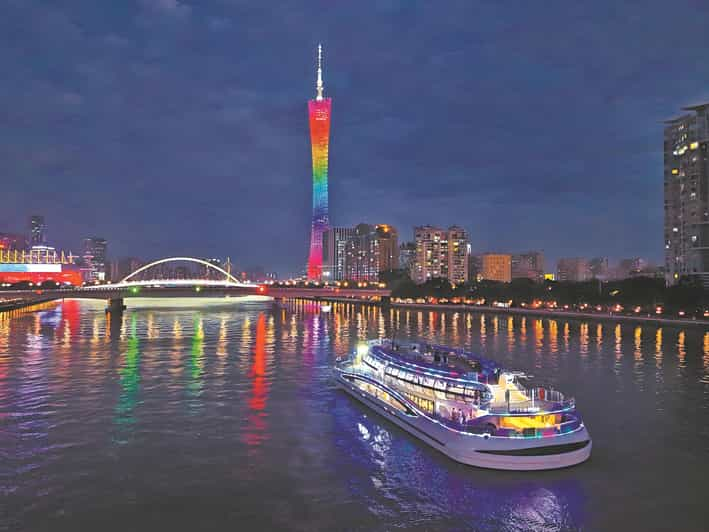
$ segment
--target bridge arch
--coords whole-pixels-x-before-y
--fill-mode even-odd
[[[191,262],[200,264],[213,269],[225,275],[226,279],[242,286],[242,283],[228,272],[225,270],[205,260],[191,257],[170,257],[168,258],[160,259],[143,266],[131,273],[120,281],[120,283],[125,283],[138,274],[154,266],[169,262]]]

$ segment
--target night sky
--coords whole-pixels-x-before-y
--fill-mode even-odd
[[[243,266],[259,264],[285,274],[302,270],[307,257],[311,203],[311,173],[306,101],[314,95],[316,45],[321,40],[325,49],[325,93],[334,99],[330,156],[330,213],[332,225],[345,226],[361,222],[394,224],[407,239],[417,224],[461,225],[469,229],[474,251],[544,249],[549,271],[559,256],[662,257],[662,121],[679,114],[682,106],[709,101],[709,1],[583,2],[478,1],[287,2],[155,0],[0,0],[0,159],[2,163],[0,231],[25,231],[29,214],[45,214],[50,243],[77,252],[84,235],[107,237],[110,255],[152,258],[178,254],[230,257]]]

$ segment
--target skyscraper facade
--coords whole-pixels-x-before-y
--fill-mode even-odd
[[[103,281],[107,280],[107,242],[104,238],[96,237],[84,238],[84,251],[82,256],[84,264],[82,269],[84,280],[88,282]]]
[[[349,239],[355,236],[355,228],[332,227],[323,234],[323,267],[322,276],[324,281],[339,281],[345,279],[346,244]]]
[[[308,101],[312,157],[313,181],[313,211],[309,257],[307,271],[308,280],[318,281],[322,279],[323,249],[323,235],[329,228],[328,195],[328,158],[331,105],[331,98],[323,98],[322,63],[322,46],[318,45],[318,62],[316,88],[316,99]]]
[[[30,247],[38,246],[42,246],[46,244],[45,223],[44,216],[38,215],[32,215],[30,218],[30,230],[29,241]]]
[[[413,275],[414,282],[421,284],[432,278],[448,278],[448,237],[447,232],[443,229],[427,225],[414,228],[414,235],[416,246],[416,260]]]
[[[709,103],[685,108],[689,113],[668,121],[664,129],[664,232],[665,254],[665,279],[668,284],[677,283],[681,277],[688,276],[698,277],[706,287],[709,287],[709,171],[708,156],[709,134]]]
[[[470,247],[467,232],[463,228],[456,226],[451,226],[447,230],[431,226],[420,226],[414,228],[414,235],[416,246],[416,256],[412,276],[415,283],[423,283],[432,278],[444,278],[456,284],[465,283],[468,277]]]
[[[466,230],[458,226],[451,226],[448,230],[448,245],[449,251],[448,262],[449,260],[448,271],[449,273],[448,280],[455,284],[461,284],[466,282],[468,278],[468,259],[470,252],[468,236]]]
[[[359,224],[355,229],[355,235],[348,239],[346,246],[345,275],[346,279],[357,281],[378,281],[380,272],[398,268],[398,237],[396,229],[390,225],[382,224],[374,226],[367,224]]]

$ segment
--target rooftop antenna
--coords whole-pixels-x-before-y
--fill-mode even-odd
[[[316,101],[323,101],[323,91],[322,68],[322,45],[318,43],[318,59],[317,74],[316,89],[317,93],[316,97]]]

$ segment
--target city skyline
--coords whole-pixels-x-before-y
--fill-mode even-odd
[[[77,249],[89,226],[111,243],[111,256],[157,257],[187,252],[202,256],[229,255],[247,247],[253,255],[237,259],[294,274],[303,268],[310,221],[308,125],[302,108],[312,82],[312,48],[322,39],[331,58],[329,92],[339,100],[332,142],[331,222],[335,226],[353,226],[362,221],[381,221],[399,228],[401,241],[410,240],[414,225],[464,226],[475,251],[543,249],[550,265],[565,256],[643,256],[662,263],[662,127],[681,108],[708,100],[709,75],[694,70],[708,44],[705,32],[692,31],[704,6],[670,10],[658,2],[647,5],[641,25],[630,7],[612,5],[618,14],[604,26],[611,3],[580,7],[564,5],[552,15],[527,6],[513,12],[498,6],[456,6],[450,14],[416,4],[377,10],[375,23],[360,11],[306,9],[297,17],[279,17],[253,10],[241,14],[234,6],[198,7],[188,2],[145,2],[107,9],[115,16],[109,27],[88,2],[71,7],[43,7],[33,1],[9,5],[2,26],[8,77],[2,92],[9,112],[3,122],[12,135],[4,139],[6,208],[0,215],[1,231],[23,232],[28,213],[42,213],[51,229],[49,239],[57,248]],[[265,37],[270,45],[256,53],[246,28]],[[682,54],[659,44],[673,38],[682,40]],[[257,224],[266,246],[248,246]],[[626,46],[637,47],[634,54],[616,54]],[[63,44],[62,54],[51,52],[55,41]],[[27,25],[43,31],[16,32]],[[25,68],[25,56],[37,57]],[[660,64],[666,75],[655,75]]]

